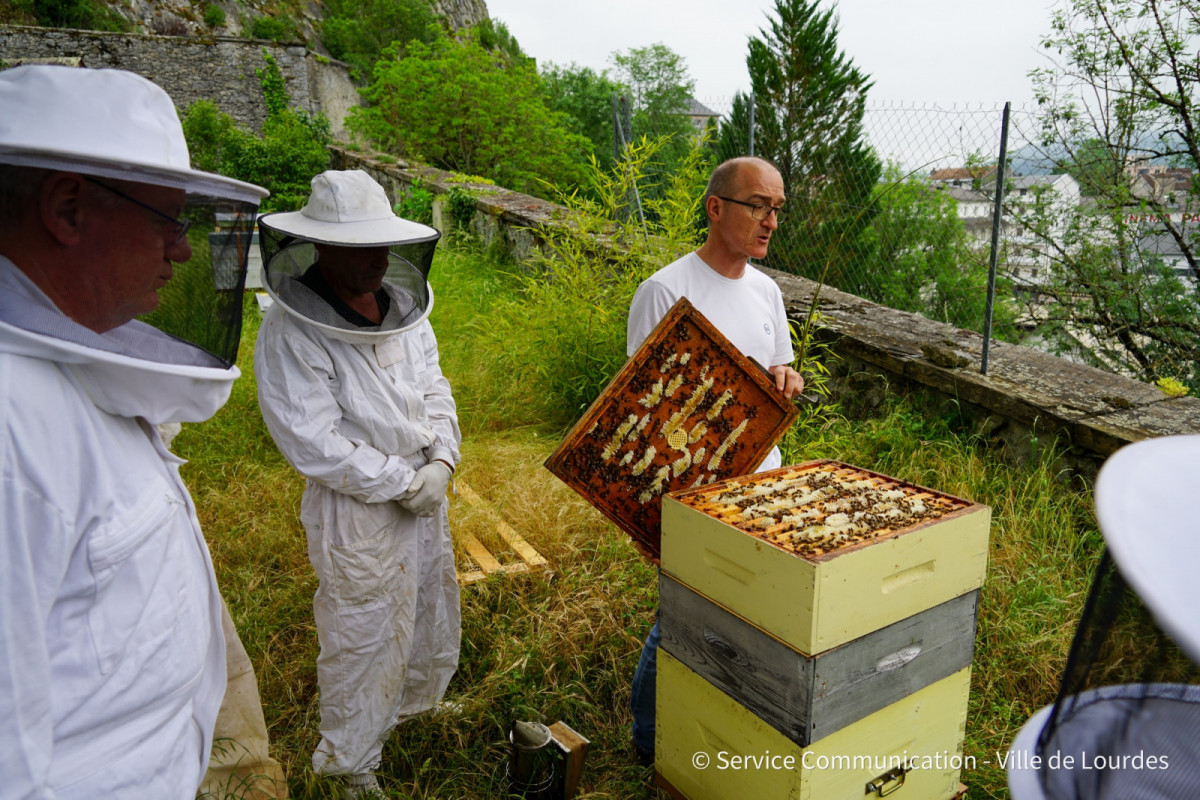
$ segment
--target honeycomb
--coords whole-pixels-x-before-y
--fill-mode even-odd
[[[971,506],[969,502],[835,461],[824,460],[731,480],[700,490],[673,495],[682,503],[724,523],[802,557],[813,558],[884,537]]]

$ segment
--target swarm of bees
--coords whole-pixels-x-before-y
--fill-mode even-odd
[[[967,502],[833,461],[821,461],[730,481],[707,490],[681,495],[680,501],[726,523],[808,559],[900,531],[968,506]]]

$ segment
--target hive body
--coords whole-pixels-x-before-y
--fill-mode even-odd
[[[956,794],[978,599],[986,566],[990,512],[987,507],[834,461],[823,460],[674,493],[663,499],[660,601],[662,644],[658,675],[657,763],[661,779],[676,793],[693,800],[746,794],[748,787],[761,788],[763,797],[857,797],[874,794],[905,789],[898,797],[949,798]],[[858,756],[859,769],[696,770],[690,760],[697,751],[748,756],[765,748],[794,755],[797,765],[816,754]],[[945,770],[868,771],[896,755],[901,766],[919,763],[899,756],[905,749],[914,759],[937,753]]]

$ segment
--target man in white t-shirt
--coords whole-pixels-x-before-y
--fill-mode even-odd
[[[777,389],[789,400],[803,389],[803,379],[790,365],[794,358],[782,295],[775,282],[747,262],[766,257],[771,236],[778,226],[785,197],[782,176],[772,164],[760,158],[742,157],[723,162],[712,172],[703,201],[710,225],[706,242],[697,250],[664,267],[640,285],[631,304],[627,326],[627,354],[632,355],[676,301],[684,296],[745,355],[753,359],[775,376]],[[633,681],[631,696],[634,748],[640,758],[648,763],[653,760],[654,741],[656,658],[660,630],[657,621],[647,638]],[[775,447],[758,468],[771,469],[781,466],[780,451]]]

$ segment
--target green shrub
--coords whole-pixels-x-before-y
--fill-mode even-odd
[[[287,93],[285,81],[274,57],[264,48],[262,52],[265,67],[256,70],[256,74],[260,81],[265,107],[269,118],[284,114],[288,110],[290,98]]]
[[[584,138],[568,131],[565,116],[547,109],[536,71],[528,62],[505,65],[475,39],[461,42],[442,36],[430,44],[411,40],[403,50],[395,43],[376,64],[371,85],[362,91],[371,106],[352,109],[348,124],[352,131],[371,139],[381,150],[407,156],[456,172],[483,175],[510,189],[527,192],[545,192],[546,183],[575,185],[584,177],[580,157],[590,146]]]
[[[263,53],[267,65],[259,74],[268,113],[261,137],[239,129],[229,115],[222,113],[212,101],[198,101],[188,108],[183,117],[183,126],[194,166],[263,186],[272,193],[261,205],[263,211],[293,210],[303,206],[309,193],[311,178],[329,167],[328,144],[331,138],[328,120],[322,115],[312,116],[296,112],[288,107],[284,84],[277,64],[269,54]]]
[[[108,6],[96,0],[18,0],[13,4],[17,17],[32,17],[38,26],[45,27],[105,31],[126,32],[133,29],[132,23]]]
[[[432,224],[433,194],[417,183],[412,186],[395,207],[395,212],[402,218],[426,224]]]
[[[700,244],[700,232],[695,223],[709,168],[702,150],[697,147],[667,179],[643,229],[637,215],[625,213],[635,184],[655,165],[666,139],[635,142],[610,174],[593,163],[585,185],[559,199],[571,208],[570,225],[547,230],[546,251],[534,257],[527,270],[514,274],[521,291],[487,321],[481,358],[502,365],[497,371],[498,390],[522,396],[536,419],[566,428],[586,409],[625,362],[626,317],[634,291],[646,277]]]
[[[476,197],[469,191],[455,186],[446,195],[448,209],[451,219],[456,227],[468,226],[476,212]]]
[[[257,39],[268,39],[276,42],[285,41],[294,41],[299,37],[294,22],[286,16],[271,17],[262,16],[252,18],[249,28],[250,36]]]
[[[428,43],[438,36],[437,19],[426,0],[327,0],[325,17],[321,29],[321,40],[332,56],[350,64],[358,75],[368,76],[385,47],[395,42],[401,47],[414,40]]]
[[[205,5],[202,17],[204,23],[210,28],[215,28],[224,27],[226,20],[225,11],[218,5]]]

